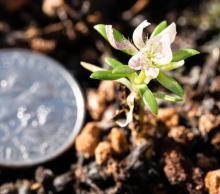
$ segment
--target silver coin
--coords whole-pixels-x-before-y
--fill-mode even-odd
[[[74,139],[80,130],[84,116],[84,102],[82,94],[77,83],[70,74],[55,61],[43,55],[20,49],[5,49],[0,51],[0,165],[16,167],[27,166],[38,164],[54,158],[63,152],[72,145]]]

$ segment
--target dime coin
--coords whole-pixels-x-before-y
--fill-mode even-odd
[[[81,92],[77,83],[73,78],[60,64],[46,56],[21,49],[4,49],[0,51],[0,166],[18,167],[34,165],[50,160],[62,153],[71,146],[82,125],[85,111],[83,97]]]

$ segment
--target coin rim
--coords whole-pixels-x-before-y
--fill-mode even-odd
[[[23,53],[38,56],[46,60],[50,63],[54,65],[58,69],[60,70],[59,74],[63,75],[64,78],[70,86],[72,90],[76,100],[77,112],[77,116],[76,121],[69,138],[67,140],[61,147],[54,152],[48,156],[45,157],[45,158],[34,161],[27,161],[17,164],[15,163],[17,162],[1,163],[0,161],[0,166],[4,167],[15,168],[30,167],[44,163],[49,162],[55,159],[72,147],[72,146],[77,135],[79,133],[85,118],[85,103],[82,91],[79,85],[74,77],[69,73],[67,69],[63,67],[61,63],[48,56],[42,54],[37,52],[26,49],[20,48],[13,49],[9,48],[7,49],[1,49],[0,52],[1,55],[4,52],[9,53],[7,52],[16,53]]]

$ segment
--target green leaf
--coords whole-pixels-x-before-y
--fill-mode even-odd
[[[193,49],[183,49],[185,50],[181,50],[174,53],[173,54],[172,62],[177,62],[181,60],[183,60],[195,55],[199,54],[200,52],[197,51]]]
[[[103,24],[98,24],[94,26],[94,29],[100,33],[103,37],[104,38],[107,40],[108,40],[105,28],[105,25]]]
[[[158,112],[158,107],[157,102],[153,94],[147,86],[148,85],[146,85],[142,84],[144,85],[139,85],[139,90],[142,97],[142,99],[144,103],[149,109],[152,113],[156,115]]]
[[[133,68],[132,70],[128,65],[122,65],[124,66],[120,66],[113,69],[112,71],[113,75],[115,73],[130,74],[134,72]]]
[[[113,28],[113,34],[117,42],[118,40],[119,42],[123,40],[124,39],[125,39],[123,35],[117,30]]]
[[[104,71],[99,71],[93,72],[90,76],[90,78],[94,79],[103,80],[115,80],[125,77],[125,75],[123,74],[112,74],[112,71],[108,70]]]
[[[169,101],[174,102],[178,102],[183,101],[183,98],[182,98],[178,96],[173,96],[158,92],[154,93],[153,93],[156,98],[158,98]]]
[[[135,71],[132,69],[127,65],[125,65],[119,61],[113,58],[108,57],[105,59],[107,64],[111,66],[112,66],[113,70],[112,71],[113,74],[117,73],[126,75],[129,74],[133,73]]]
[[[183,97],[184,93],[183,89],[182,88],[178,82],[169,76],[164,73],[160,71],[158,77],[157,76],[157,81],[162,85],[169,90],[173,92],[179,96]]]
[[[154,31],[153,31],[151,36],[155,36],[164,30],[167,26],[167,21],[163,21],[155,27]]]
[[[108,65],[112,66],[113,69],[124,65],[125,64],[123,64],[119,61],[115,59],[110,57],[106,57],[105,60]]]
[[[80,63],[82,67],[83,67],[88,70],[92,72],[103,70],[104,70],[104,69],[95,65],[85,62],[81,61]]]

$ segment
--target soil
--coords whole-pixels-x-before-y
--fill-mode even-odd
[[[61,62],[76,78],[80,82],[86,96],[87,110],[86,121],[73,147],[64,154],[55,160],[43,165],[24,169],[0,169],[0,194],[54,194],[58,193],[89,194],[144,194],[148,193],[157,194],[220,194],[220,67],[220,43],[220,0],[205,1],[199,0],[192,1],[188,0],[176,1],[151,0],[125,1],[108,0],[84,1],[74,0],[38,1],[22,0],[12,1],[0,0],[0,48],[17,47],[26,48],[46,54]],[[183,103],[175,103],[159,102],[160,108],[158,116],[154,116],[146,110],[145,116],[140,127],[138,115],[134,114],[134,120],[128,127],[119,128],[111,118],[117,119],[127,111],[125,101],[127,93],[124,87],[111,82],[101,82],[89,79],[89,73],[80,66],[80,60],[101,65],[105,56],[112,55],[125,62],[128,60],[127,56],[113,49],[94,31],[93,26],[98,23],[108,23],[113,25],[127,36],[131,35],[133,28],[144,19],[148,19],[152,23],[152,27],[164,19],[177,23],[178,34],[173,47],[175,51],[181,48],[195,48],[202,53],[187,60],[184,66],[172,74],[185,88],[185,99]],[[152,90],[158,89],[162,90],[158,84],[154,83],[150,86]],[[148,33],[153,31],[150,26]],[[114,111],[119,111],[116,117]]]

